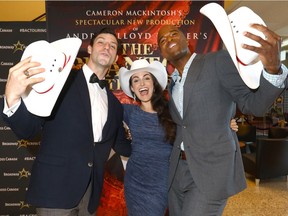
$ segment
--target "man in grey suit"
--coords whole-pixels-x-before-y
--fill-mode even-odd
[[[287,73],[287,69],[279,59],[281,39],[278,35],[261,25],[253,24],[252,27],[260,31],[266,36],[267,40],[247,32],[245,36],[259,43],[261,47],[256,47],[245,44],[243,48],[257,52],[264,67],[261,75],[260,86],[255,90],[249,89],[242,80],[227,51],[221,51],[202,55],[194,53],[189,50],[187,40],[184,34],[175,26],[162,26],[158,33],[158,43],[162,56],[168,60],[175,68],[168,90],[170,95],[170,111],[173,119],[177,125],[177,134],[170,160],[169,187],[169,216],[194,216],[221,215],[229,197],[245,189],[246,184],[241,155],[236,134],[230,129],[229,124],[235,113],[236,105],[244,113],[262,116],[278,95],[284,90]]]

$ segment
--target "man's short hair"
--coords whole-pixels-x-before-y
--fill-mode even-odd
[[[112,30],[112,29],[105,27],[107,28],[103,28],[99,31],[94,33],[94,34],[90,41],[90,45],[93,46],[95,38],[99,35],[102,34],[110,34],[114,36],[116,38],[118,46],[117,44],[117,52],[119,52],[121,48],[122,45],[120,40],[117,37],[115,31]]]

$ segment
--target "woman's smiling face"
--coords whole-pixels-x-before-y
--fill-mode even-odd
[[[149,72],[145,71],[141,71],[136,73],[131,76],[131,88],[132,92],[134,92],[138,99],[142,102],[146,102],[150,101],[153,94],[154,89],[154,85],[153,81],[152,76]]]

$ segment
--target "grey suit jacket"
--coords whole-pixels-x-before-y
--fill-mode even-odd
[[[236,108],[236,104],[243,113],[250,114],[257,116],[262,116],[275,99],[283,90],[275,87],[266,80],[263,76],[261,77],[260,86],[257,90],[251,90],[244,84],[229,55],[225,50],[205,55],[197,55],[189,69],[187,77],[184,86],[183,119],[180,116],[171,95],[171,91],[174,83],[172,82],[168,88],[170,96],[170,111],[173,119],[177,125],[177,134],[170,160],[169,187],[171,185],[178,165],[180,150],[180,145],[183,140],[188,165],[195,183],[198,187],[208,198],[215,199],[225,199],[245,189],[246,184],[242,160],[237,138],[236,133],[230,129],[230,121],[234,116]]]

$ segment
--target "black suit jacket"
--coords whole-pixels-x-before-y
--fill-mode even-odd
[[[54,208],[70,208],[74,207],[78,204],[85,192],[90,180],[92,180],[92,193],[89,205],[90,212],[94,212],[98,206],[102,189],[105,162],[107,161],[112,146],[115,151],[125,156],[129,156],[131,149],[129,143],[125,138],[124,130],[122,126],[123,110],[122,106],[118,100],[108,88],[106,88],[108,99],[108,117],[102,133],[102,141],[98,143],[94,143],[93,138],[91,114],[91,108],[87,84],[82,70],[71,72],[58,99],[50,117],[45,118],[37,117],[28,112],[23,102],[13,116],[9,118],[3,114],[4,119],[15,133],[21,139],[28,139],[32,138],[42,130],[42,138],[40,144],[40,148],[32,168],[30,183],[27,195],[27,202],[35,206]]]

